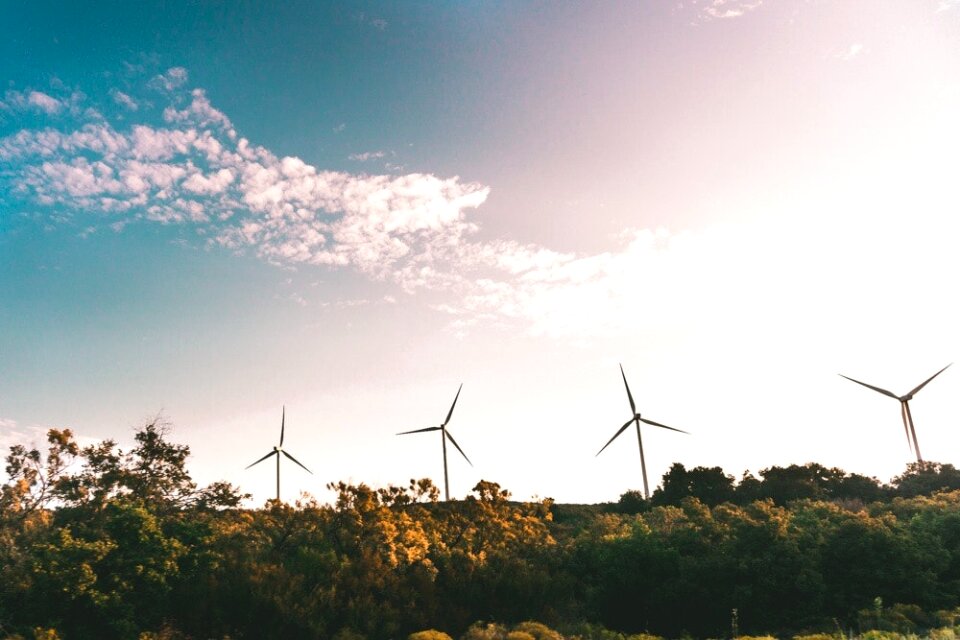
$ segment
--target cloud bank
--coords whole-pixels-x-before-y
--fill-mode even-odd
[[[595,254],[575,254],[507,239],[482,240],[476,214],[491,192],[487,185],[424,173],[373,175],[324,170],[295,157],[281,156],[244,138],[201,88],[190,88],[188,72],[177,67],[146,81],[143,95],[113,91],[99,104],[78,92],[7,91],[0,111],[8,120],[22,118],[30,124],[0,139],[0,199],[47,211],[50,225],[72,218],[84,235],[103,227],[121,233],[130,224],[177,225],[190,233],[196,244],[251,255],[284,267],[351,270],[409,293],[430,292],[429,304],[450,317],[453,330],[462,334],[481,324],[508,325],[536,335],[583,340],[644,330],[666,335],[711,316],[711,326],[727,326],[719,308],[730,313],[729,326],[747,326],[770,311],[818,321],[814,304],[843,303],[843,281],[831,274],[847,272],[847,245],[821,233],[828,227],[839,236],[858,238],[859,226],[841,232],[834,217],[817,224],[806,211],[794,216],[805,223],[795,227],[753,226],[750,234],[734,225],[682,233],[659,230],[625,230],[609,251]],[[890,278],[897,279],[896,264],[885,259],[889,242],[875,242],[878,254],[868,262],[889,266]],[[817,246],[817,261],[810,263],[810,246]]]
[[[186,90],[187,71],[176,67],[151,79],[148,85],[168,102],[151,123],[146,113],[140,121],[120,128],[95,109],[58,126],[22,130],[0,140],[0,156],[6,189],[19,198],[53,209],[91,217],[118,230],[135,221],[194,226],[209,244],[253,252],[272,263],[327,265],[354,268],[380,279],[396,278],[407,289],[434,284],[429,267],[442,258],[456,259],[456,249],[476,227],[466,221],[466,210],[481,206],[490,191],[486,186],[428,174],[360,175],[318,169],[295,157],[280,157],[238,135],[229,118],[211,104],[203,89]],[[5,105],[9,112],[36,109],[55,115],[64,104],[58,98],[34,91],[9,93]],[[143,101],[117,90],[111,92],[113,103],[129,113],[137,110]]]

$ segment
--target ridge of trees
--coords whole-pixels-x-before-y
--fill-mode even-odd
[[[960,472],[948,463],[912,464],[889,484],[813,463],[769,468],[736,480],[719,468],[672,466],[649,501],[628,490],[617,502],[600,505],[558,505],[549,499],[518,503],[497,483],[482,480],[465,500],[440,504],[438,490],[428,478],[376,489],[363,484],[330,483],[337,500],[325,506],[307,498],[291,506],[271,500],[262,509],[241,508],[246,495],[227,482],[198,487],[186,468],[190,448],[169,441],[169,426],[155,420],[137,431],[133,448],[122,452],[112,440],[80,448],[69,430],[49,430],[46,451],[16,444],[6,457],[7,480],[0,488],[0,637],[97,638],[399,638],[431,628],[466,637],[547,637],[544,623],[584,640],[645,633],[667,636],[726,637],[734,609],[740,631],[794,633],[934,628],[960,607]]]
[[[638,491],[628,491],[621,496],[617,506],[637,512],[652,506],[678,505],[684,498],[693,497],[710,507],[728,502],[743,505],[759,500],[769,499],[780,506],[801,499],[837,501],[863,504],[877,502],[887,502],[898,497],[915,497],[945,490],[960,490],[960,471],[952,465],[934,462],[909,463],[904,473],[885,484],[876,478],[848,472],[835,467],[831,468],[813,462],[802,465],[774,466],[761,470],[759,479],[746,471],[738,481],[719,467],[696,466],[688,471],[682,463],[674,463],[664,475],[660,486],[654,491],[648,505]]]

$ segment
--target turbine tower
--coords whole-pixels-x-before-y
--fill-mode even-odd
[[[283,409],[281,425],[281,433],[279,445],[273,447],[273,450],[245,468],[249,469],[272,456],[276,456],[276,500],[280,502],[280,454],[286,457],[312,475],[312,472],[282,448],[284,439],[285,425],[285,405]]]
[[[640,413],[636,411],[636,406],[624,374],[621,363],[620,367],[630,406],[632,415],[631,419],[627,421],[601,449],[596,455],[598,456],[605,449],[632,424],[635,424],[637,433],[643,479],[645,499],[649,499],[649,488],[643,447],[640,426],[641,422],[654,426],[682,433],[689,434],[688,432],[678,429],[641,417]]]
[[[450,498],[448,472],[446,442],[448,438],[470,465],[473,466],[472,463],[457,443],[453,437],[446,429],[446,427],[450,420],[460,392],[463,385],[461,384],[444,422],[439,426],[431,427],[398,433],[397,435],[402,435],[435,431],[440,431],[442,443],[444,474],[445,496],[445,500],[449,502]]]
[[[899,401],[901,405],[901,413],[908,445],[912,452],[916,455],[918,463],[924,463],[920,452],[911,412],[909,406],[909,402],[914,396],[918,392],[925,386],[949,367],[953,363],[949,364],[903,396],[899,396],[887,390],[862,382],[841,374],[838,374],[844,378]]]

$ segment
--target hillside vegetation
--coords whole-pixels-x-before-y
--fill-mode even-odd
[[[949,464],[913,464],[890,484],[814,464],[773,468],[736,480],[719,469],[672,467],[649,502],[633,491],[603,505],[558,505],[549,500],[517,504],[497,483],[481,481],[466,500],[441,504],[437,488],[427,479],[379,489],[343,483],[331,484],[337,496],[334,504],[268,502],[262,509],[245,509],[239,489],[224,483],[198,488],[187,471],[188,447],[170,442],[165,427],[150,423],[137,432],[135,448],[125,452],[109,441],[80,449],[69,431],[50,430],[46,452],[15,445],[5,460],[8,478],[0,494],[0,637],[49,638],[292,638],[514,640],[568,638],[619,640],[630,634],[708,638],[736,635],[865,634],[873,640],[914,633],[951,640],[960,598],[960,473]]]

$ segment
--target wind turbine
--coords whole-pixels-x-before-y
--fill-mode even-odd
[[[688,432],[678,429],[641,417],[640,413],[636,411],[635,403],[631,393],[621,363],[620,368],[631,408],[632,416],[613,436],[596,455],[598,456],[606,448],[633,423],[635,424],[637,433],[644,487],[644,494],[646,499],[649,499],[649,488],[643,447],[640,426],[640,422],[654,426],[682,433],[689,434]]]
[[[901,413],[908,445],[916,455],[918,464],[923,462],[920,451],[911,412],[909,406],[909,402],[914,396],[918,392],[925,386],[949,367],[953,363],[950,363],[942,369],[903,396],[899,396],[887,390],[862,382],[841,374],[838,374],[844,378],[897,400],[901,403]]]
[[[284,438],[285,426],[285,405],[283,409],[281,427],[281,435],[279,445],[273,447],[273,450],[245,468],[248,469],[256,465],[272,456],[276,456],[276,500],[280,502],[280,454],[282,454],[312,475],[312,472],[282,448]]]
[[[448,439],[456,448],[470,465],[473,466],[471,462],[452,436],[446,429],[446,427],[450,420],[460,392],[463,386],[462,382],[444,422],[439,426],[431,427],[398,433],[397,435],[402,435],[435,431],[440,431],[443,449],[444,478],[445,490],[445,500],[449,502],[450,498],[448,473],[446,439]]]

